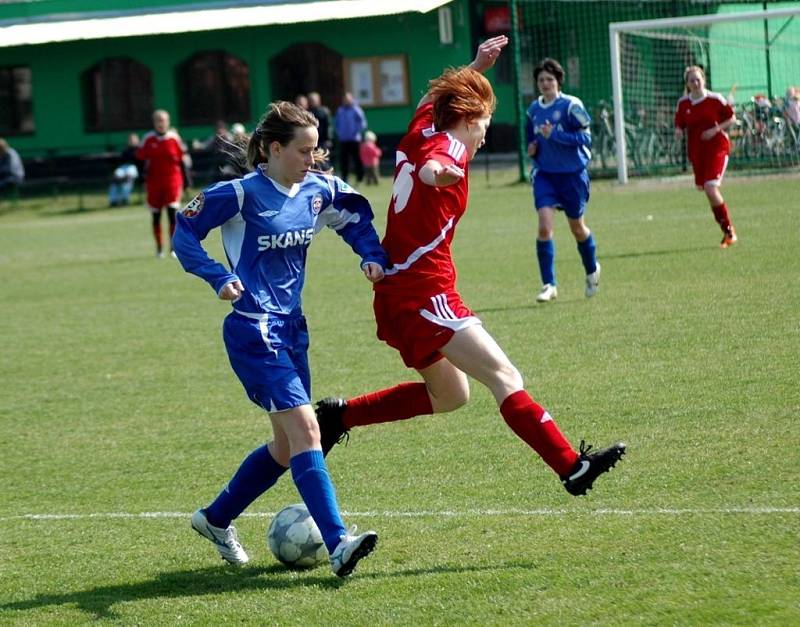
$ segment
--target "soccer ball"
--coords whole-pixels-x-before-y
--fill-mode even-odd
[[[291,568],[312,568],[318,566],[326,559],[327,551],[320,532],[304,504],[300,503],[287,506],[275,515],[267,531],[267,542],[270,550],[279,561]]]

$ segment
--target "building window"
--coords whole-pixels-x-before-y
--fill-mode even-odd
[[[104,59],[84,72],[82,78],[85,129],[89,132],[99,132],[150,127],[153,108],[152,85],[152,75],[147,67],[129,58],[120,57]]]
[[[251,118],[249,68],[244,61],[222,51],[207,51],[195,54],[177,68],[176,83],[178,89],[179,117],[181,125],[197,125],[212,124],[219,120],[231,122],[246,121]]]
[[[0,134],[6,135],[29,134],[35,131],[32,102],[32,85],[30,68],[22,66],[0,67]]]
[[[409,97],[407,63],[404,55],[344,59],[347,90],[351,92],[358,104],[364,107],[375,107],[405,105],[409,104]]]

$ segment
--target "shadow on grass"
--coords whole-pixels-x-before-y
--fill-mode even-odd
[[[275,564],[267,567],[245,567],[235,569],[223,566],[192,570],[163,573],[152,579],[135,583],[106,586],[60,594],[40,594],[30,599],[0,604],[0,612],[19,611],[72,605],[96,619],[120,619],[113,609],[115,604],[155,599],[197,597],[207,595],[255,590],[301,589],[306,588],[337,590],[347,584],[347,580],[335,577],[325,566],[299,575],[297,571],[288,570],[282,565]],[[355,578],[362,580],[379,580],[391,578],[499,570],[510,568],[535,568],[534,564],[516,562],[482,567],[440,566],[403,570],[387,573],[358,573]]]
[[[654,257],[672,255],[676,255],[691,254],[699,252],[706,252],[712,249],[712,246],[707,245],[690,248],[665,250],[653,250],[612,254],[603,254],[600,260],[615,259],[634,259],[642,257]]]
[[[45,207],[41,208],[36,211],[37,216],[43,218],[49,218],[62,217],[72,215],[78,215],[101,214],[106,213],[110,214],[122,212],[131,208],[144,209],[146,205],[139,203],[126,205],[119,207],[112,207],[107,204],[101,204],[93,203],[81,204],[79,201],[77,205],[54,207]]]
[[[96,619],[106,618],[119,619],[113,610],[115,604],[142,600],[189,597],[240,591],[312,587],[318,587],[336,589],[345,582],[334,577],[326,571],[297,578],[293,572],[278,564],[267,567],[247,567],[235,569],[224,566],[193,570],[162,573],[152,579],[134,583],[105,586],[60,594],[42,594],[26,600],[0,604],[0,611],[21,611],[55,606],[74,605]]]

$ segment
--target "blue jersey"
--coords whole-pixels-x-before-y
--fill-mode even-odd
[[[591,158],[591,140],[590,127],[591,119],[579,98],[560,93],[552,102],[545,104],[541,97],[534,101],[527,110],[526,131],[528,144],[537,142],[537,151],[533,158],[534,170],[552,173],[575,173],[585,169]],[[542,135],[540,130],[548,121],[554,127],[548,139]]]
[[[234,310],[247,314],[297,315],[301,313],[301,296],[304,280],[307,250],[315,234],[325,226],[332,228],[347,242],[364,263],[373,262],[385,268],[389,259],[382,248],[372,223],[373,213],[367,200],[339,178],[310,172],[301,183],[285,188],[265,175],[263,170],[259,169],[242,178],[213,185],[194,198],[177,216],[177,226],[173,239],[174,250],[184,269],[207,281],[217,293],[227,284],[238,279],[244,285],[244,294],[233,304]],[[229,268],[210,258],[200,243],[214,227],[221,227],[223,244]]]

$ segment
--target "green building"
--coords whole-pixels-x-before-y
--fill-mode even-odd
[[[252,128],[269,101],[318,90],[325,104],[334,111],[345,90],[353,91],[384,146],[391,149],[403,132],[428,81],[446,66],[468,63],[480,39],[510,31],[515,21],[519,34],[490,75],[500,103],[487,139],[487,151],[510,151],[518,148],[521,113],[535,95],[531,69],[546,55],[560,59],[567,72],[564,91],[580,97],[594,118],[612,96],[608,24],[614,22],[770,9],[799,3],[701,0],[32,0],[0,2],[0,131],[26,159],[93,154],[120,149],[130,132],[146,131],[154,108],[166,108],[186,142],[210,137],[218,119]],[[772,25],[751,23],[750,35],[780,44],[772,51],[746,43],[747,56],[737,56],[716,45],[713,32],[725,33],[728,26],[687,35],[682,41],[660,38],[626,44],[629,56],[626,94],[649,93],[661,109],[646,118],[669,126],[669,112],[682,91],[682,67],[695,62],[705,66],[713,89],[725,93],[735,84],[746,99],[757,93],[779,94],[791,84],[800,84],[800,50],[795,42],[800,24],[788,19]]]
[[[445,66],[467,63],[473,53],[470,11],[466,0],[341,1],[317,2],[299,0],[247,1],[147,0],[41,0],[0,4],[0,136],[6,136],[24,157],[96,153],[121,148],[129,132],[149,130],[153,108],[170,110],[173,123],[186,141],[209,137],[217,119],[252,127],[272,99],[292,99],[296,94],[318,91],[326,105],[335,110],[345,90],[353,91],[367,113],[370,126],[377,134],[402,132],[429,80]]]

